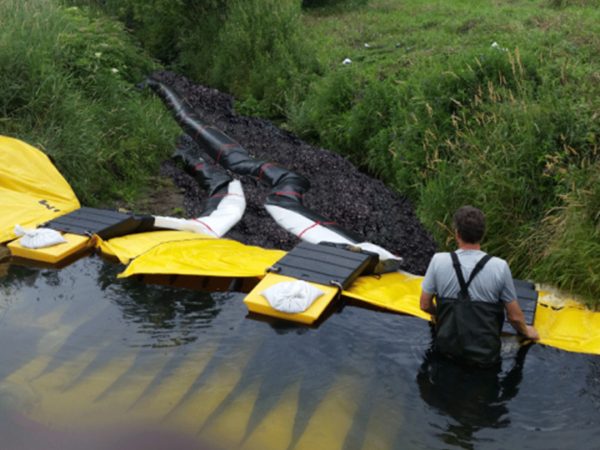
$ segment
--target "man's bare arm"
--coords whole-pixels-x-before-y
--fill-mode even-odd
[[[420,306],[421,310],[430,314],[435,317],[436,309],[434,302],[433,303],[434,294],[431,294],[424,291],[422,291],[420,299]]]
[[[539,340],[539,336],[538,333],[533,326],[530,326],[526,324],[524,315],[517,301],[513,299],[513,301],[504,304],[507,315],[507,318],[509,322],[518,333],[532,340]]]

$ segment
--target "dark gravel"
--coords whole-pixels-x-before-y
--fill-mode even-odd
[[[434,240],[416,217],[411,201],[388,188],[381,182],[361,172],[342,156],[324,149],[312,146],[290,133],[280,129],[267,120],[237,115],[233,108],[233,98],[217,90],[194,84],[183,76],[170,72],[160,72],[156,77],[183,97],[205,121],[212,123],[241,144],[255,158],[273,162],[302,174],[311,181],[311,188],[304,197],[304,205],[336,222],[343,227],[364,236],[365,240],[375,243],[404,258],[403,269],[416,274],[423,274],[436,248]],[[245,177],[242,181],[247,201],[247,210],[242,220],[228,233],[228,237],[252,245],[290,250],[299,240],[278,226],[262,207],[269,189],[253,179]],[[205,194],[193,179],[170,161],[166,161],[162,168],[163,175],[171,176],[175,182],[185,193],[184,206],[189,217],[196,217],[201,211]],[[179,145],[196,145],[186,136],[182,136]]]

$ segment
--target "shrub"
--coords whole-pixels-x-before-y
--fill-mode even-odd
[[[51,2],[40,0],[6,0],[0,4],[0,15],[4,23],[0,31],[0,88],[4,94],[0,97],[0,133],[15,136],[41,148],[50,154],[84,203],[97,204],[110,198],[135,195],[169,150],[175,131],[159,102],[136,91],[133,84],[155,66],[150,59],[142,57],[118,24],[105,19],[88,17],[77,8],[62,8]],[[166,125],[156,126],[164,120]]]
[[[593,305],[597,305],[597,300],[600,296],[600,218],[600,162],[572,171],[568,177],[571,185],[569,192],[563,196],[563,201],[561,205],[549,211],[542,224],[531,236],[531,242],[539,246],[531,263],[533,276],[537,279],[583,295]]]
[[[316,71],[318,65],[302,36],[298,3],[292,0],[238,0],[230,3],[226,21],[223,28],[220,32],[218,49],[213,56],[210,77],[211,84],[232,93],[241,99],[257,100],[262,106],[262,114],[270,116],[283,116],[286,108],[286,93],[301,84],[305,74]]]
[[[216,41],[219,29],[225,18],[227,1],[223,0],[64,0],[67,4],[79,6],[87,6],[118,18],[134,33],[140,43],[156,58],[166,64],[178,64],[182,53],[192,52],[198,56],[201,60],[205,60],[212,55],[213,45]],[[206,68],[200,73],[206,73]]]
[[[300,5],[296,0],[234,0],[228,2],[224,0],[70,0],[71,4],[80,4],[92,5],[118,17],[125,22],[148,50],[162,62],[196,80],[230,92],[240,98],[242,110],[274,117],[285,116],[287,99],[298,95],[305,87],[311,74],[318,71],[317,61],[303,36],[299,19]]]

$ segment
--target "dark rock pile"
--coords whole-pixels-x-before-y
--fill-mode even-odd
[[[304,205],[346,228],[363,236],[365,240],[375,243],[404,258],[403,269],[416,274],[423,274],[436,248],[436,243],[417,218],[409,200],[386,187],[382,182],[365,175],[340,155],[308,144],[292,134],[278,128],[267,120],[236,115],[233,109],[233,97],[216,90],[194,84],[183,76],[168,72],[162,72],[156,76],[162,82],[173,89],[187,101],[205,121],[211,123],[239,142],[255,158],[266,161],[271,161],[304,175],[311,183],[311,188],[304,196]],[[247,209],[242,220],[228,233],[228,237],[252,245],[289,250],[297,243],[298,239],[278,226],[267,213],[262,205],[269,189],[253,179],[245,177],[242,181],[247,201]],[[190,217],[196,217],[202,209],[202,202],[205,194],[193,179],[170,161],[166,161],[162,168],[163,175],[171,176],[179,187],[184,189],[186,214]],[[188,136],[183,136],[178,145],[196,145]]]

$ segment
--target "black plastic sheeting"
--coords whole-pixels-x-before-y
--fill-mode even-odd
[[[172,113],[176,121],[181,127],[216,163],[238,175],[245,176],[250,176],[271,188],[265,203],[271,205],[275,205],[293,211],[334,232],[340,236],[354,243],[358,243],[366,241],[361,236],[342,228],[335,223],[303,205],[302,200],[304,194],[310,187],[309,181],[303,176],[271,162],[253,159],[241,145],[222,131],[201,119],[189,105],[171,89],[161,82],[150,76],[145,82],[161,99]],[[194,164],[190,157],[188,165]]]

